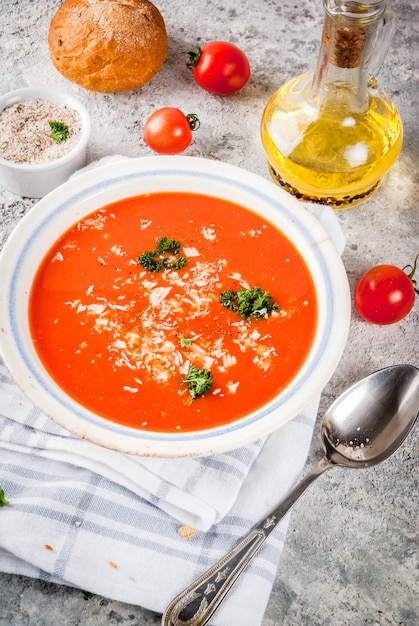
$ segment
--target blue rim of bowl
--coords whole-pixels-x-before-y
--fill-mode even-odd
[[[40,232],[60,214],[71,206],[97,192],[131,180],[140,180],[146,177],[163,175],[176,177],[180,175],[191,176],[205,180],[238,187],[254,197],[262,199],[276,211],[280,210],[287,219],[296,223],[310,246],[322,271],[327,291],[331,296],[334,292],[333,285],[326,261],[318,240],[314,239],[309,229],[301,222],[293,211],[282,203],[280,197],[276,200],[265,192],[243,182],[225,176],[204,171],[195,171],[172,168],[158,171],[154,169],[139,171],[106,179],[85,187],[56,206],[39,224],[26,240],[23,251],[13,270],[10,286],[8,311],[11,329],[16,347],[29,372],[41,387],[59,404],[85,422],[113,434],[151,442],[155,441],[173,443],[207,440],[239,430],[251,425],[277,410],[304,387],[315,369],[320,367],[330,343],[330,336],[336,305],[335,298],[331,297],[327,299],[325,321],[317,351],[308,368],[297,382],[297,387],[292,382],[275,401],[249,415],[225,425],[202,431],[183,431],[172,433],[147,431],[124,426],[105,417],[98,416],[73,401],[68,401],[63,391],[57,393],[47,376],[43,377],[38,372],[25,348],[19,328],[19,314],[15,305],[19,279],[26,255]]]

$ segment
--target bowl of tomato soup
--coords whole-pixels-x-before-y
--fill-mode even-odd
[[[238,447],[268,434],[296,416],[322,389],[336,368],[346,343],[350,317],[350,300],[347,278],[340,256],[322,226],[301,204],[268,181],[240,168],[205,159],[155,156],[128,160],[91,170],[56,189],[34,206],[16,227],[0,256],[0,272],[3,284],[0,299],[0,351],[16,383],[39,409],[72,433],[106,447],[133,454],[171,457],[212,454]]]

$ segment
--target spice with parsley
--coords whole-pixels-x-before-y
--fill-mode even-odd
[[[13,104],[0,111],[0,155],[3,159],[17,163],[32,164],[37,164],[49,162],[61,157],[75,147],[79,140],[81,128],[81,120],[78,112],[63,104],[50,102],[40,99],[33,99]]]

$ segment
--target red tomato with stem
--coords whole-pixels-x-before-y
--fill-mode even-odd
[[[194,114],[185,115],[181,110],[173,107],[163,107],[152,114],[147,120],[144,127],[143,139],[148,146],[153,150],[161,154],[175,154],[181,152],[187,148],[191,142],[192,138],[192,131],[197,129],[200,125],[198,117]]]
[[[188,51],[190,60],[188,66],[193,68],[195,80],[200,87],[214,94],[221,95],[226,95],[237,92],[247,83],[251,72],[248,58],[242,50],[233,44],[222,41],[216,41],[208,43],[202,47],[195,46]]]
[[[408,275],[401,269],[392,265],[377,265],[363,274],[356,285],[354,293],[354,301],[356,309],[362,318],[370,322],[381,325],[391,324],[399,321],[405,317],[413,307],[415,296],[415,287],[412,279],[416,265],[416,261],[412,272]]]

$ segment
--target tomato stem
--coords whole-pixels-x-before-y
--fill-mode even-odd
[[[410,269],[411,270],[407,275],[409,279],[410,279],[414,286],[414,289],[417,294],[419,294],[419,290],[416,287],[416,279],[414,279],[414,276],[417,268],[417,264],[419,256],[419,252],[415,258],[413,265],[412,264],[406,265],[403,269],[403,271]]]
[[[187,67],[192,68],[194,68],[198,63],[200,59],[201,55],[201,47],[198,45],[196,45],[184,52],[189,55],[189,60],[187,63]]]
[[[197,130],[200,126],[200,121],[197,115],[193,113],[185,115],[187,116],[186,117],[192,132],[193,131]]]

